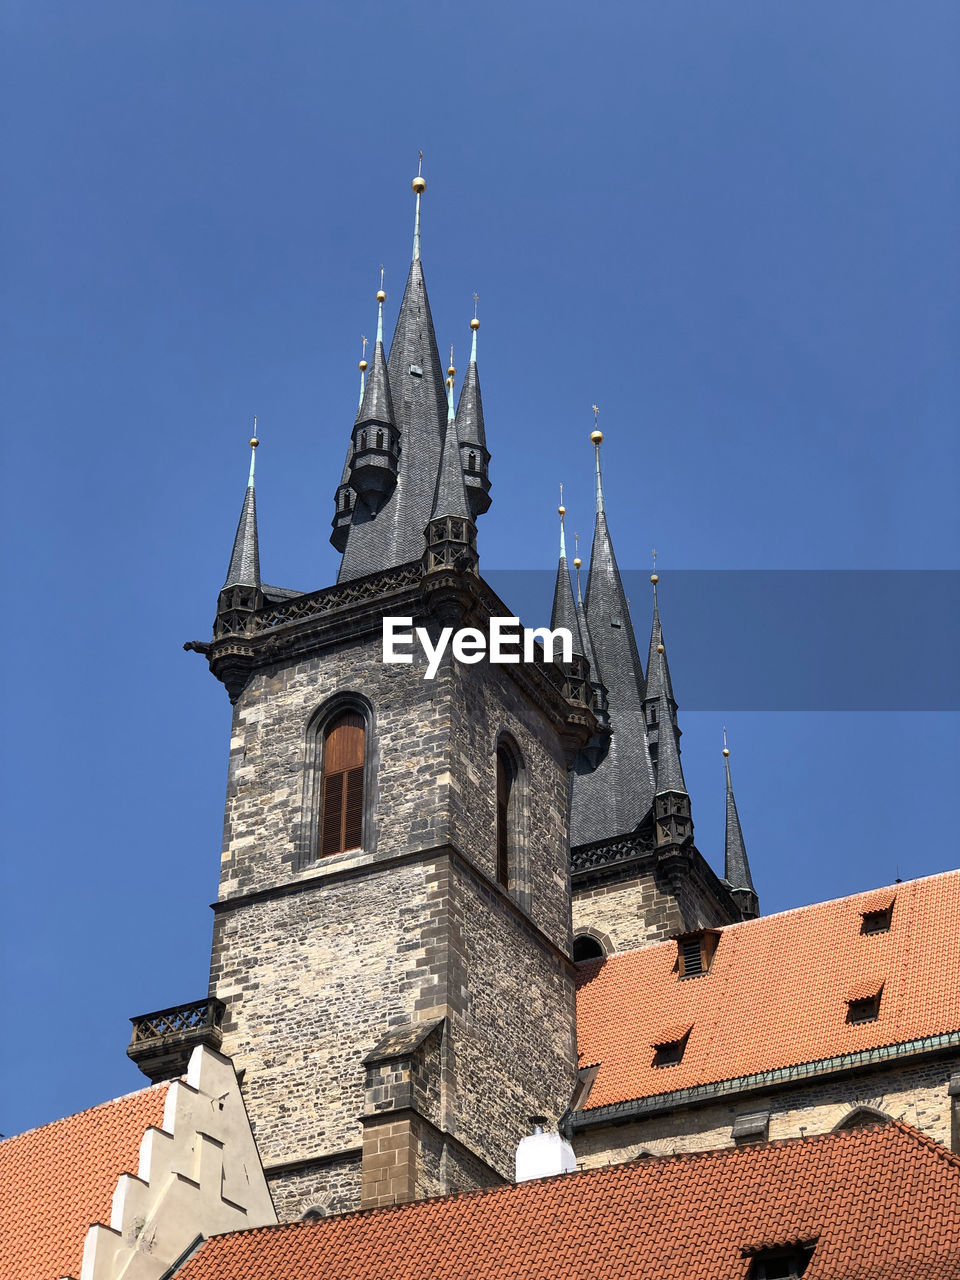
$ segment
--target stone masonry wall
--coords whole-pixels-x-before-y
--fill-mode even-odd
[[[560,1115],[574,1082],[573,1016],[568,885],[565,853],[566,771],[556,729],[504,668],[446,663],[433,682],[422,680],[423,658],[412,666],[382,664],[379,632],[253,677],[235,707],[210,988],[227,1006],[222,1049],[244,1073],[244,1097],[282,1217],[296,1217],[313,1204],[359,1205],[358,1149],[362,1143],[364,1058],[393,1026],[446,1017],[440,1073],[440,1125],[467,1147],[431,1163],[425,1147],[420,1167],[425,1195],[444,1170],[477,1170],[483,1184],[512,1174],[514,1148],[532,1112]],[[361,697],[371,708],[372,756],[366,784],[374,796],[373,821],[365,826],[363,849],[320,859],[303,859],[305,831],[309,828],[311,733],[319,710],[342,693]],[[499,734],[511,736],[525,765],[527,917],[491,879],[494,872],[495,753]],[[321,1159],[290,1171],[278,1166]],[[458,847],[475,868],[451,853]]]
[[[698,874],[697,861],[701,855],[694,854],[690,873],[676,885],[661,873],[653,856],[618,872],[613,867],[601,883],[584,883],[574,887],[573,908],[573,933],[587,932],[601,939],[608,954],[632,949],[662,941],[679,931],[730,923],[735,919],[726,905],[712,892],[707,874]]]
[[[632,1159],[643,1153],[658,1155],[703,1151],[734,1145],[731,1131],[735,1119],[740,1115],[769,1109],[769,1140],[809,1136],[830,1131],[858,1106],[866,1106],[908,1123],[949,1148],[951,1139],[951,1100],[947,1094],[949,1075],[958,1065],[940,1059],[908,1067],[904,1066],[807,1083],[794,1089],[765,1094],[753,1093],[702,1107],[686,1107],[625,1124],[575,1133],[573,1143],[580,1168],[593,1168]]]

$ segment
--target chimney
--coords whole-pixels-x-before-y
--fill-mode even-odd
[[[557,1132],[545,1132],[544,1127],[548,1122],[545,1116],[532,1116],[528,1118],[534,1132],[522,1138],[517,1149],[515,1182],[520,1182],[576,1171],[576,1159],[572,1146]]]

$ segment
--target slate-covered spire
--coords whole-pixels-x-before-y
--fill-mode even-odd
[[[381,267],[381,285],[377,293],[378,313],[377,335],[370,368],[352,435],[352,457],[350,462],[349,483],[363,505],[371,515],[376,515],[395,488],[399,469],[400,434],[396,426],[383,343],[383,306],[386,296],[383,286],[383,271]]]
[[[590,671],[590,683],[593,694],[593,709],[602,733],[598,743],[594,743],[590,749],[597,753],[599,741],[606,743],[605,735],[609,734],[609,714],[607,692],[593,645],[582,597],[580,572],[582,561],[577,554],[573,561],[576,580],[576,614],[581,650],[588,663]]]
[[[427,571],[453,567],[459,569],[473,568],[476,564],[476,529],[471,515],[462,472],[453,393],[456,370],[453,364],[453,348],[447,377],[448,407],[445,436],[430,519],[425,528],[424,566]]]
[[[561,502],[557,509],[560,520],[560,550],[551,617],[551,629],[562,627],[570,631],[575,652],[585,657],[571,584],[566,554],[565,532],[564,521],[566,510],[562,500],[562,485],[561,488]]]
[[[725,846],[724,877],[740,907],[743,919],[755,918],[758,914],[758,899],[752,879],[733,790],[729,756],[725,728],[723,734],[723,753],[725,773]]]
[[[254,417],[254,431],[250,441],[251,454],[248,480],[225,582],[219,594],[214,631],[215,635],[238,633],[244,632],[249,616],[264,604],[261,586],[255,492],[255,452],[259,442],[257,435],[257,421]]]
[[[684,780],[677,741],[672,731],[661,734],[656,773],[657,777],[655,803],[655,835],[657,847],[680,846],[692,837],[693,827],[690,800]],[[656,664],[660,688],[658,718],[662,724],[668,723],[670,714],[670,701],[666,690],[667,682],[665,652],[662,643],[656,650]]]
[[[237,586],[261,588],[255,490],[255,456],[259,441],[256,434],[256,417],[253,435],[249,442],[251,451],[248,480],[225,582],[224,589]]]
[[[624,591],[606,519],[600,456],[601,432],[596,427],[590,438],[595,448],[597,511],[584,612],[599,672],[606,687],[612,740],[599,764],[588,758],[579,761],[575,768],[571,817],[571,842],[576,845],[632,832],[648,814],[654,797],[654,777],[645,734],[643,703],[643,673]]]
[[[673,692],[668,660],[666,654],[658,605],[658,589],[659,575],[655,571],[649,576],[653,587],[653,616],[648,656],[644,702],[644,709],[650,752],[656,774],[660,745],[660,737],[664,725],[669,724],[678,750],[681,733],[677,719],[677,705]],[[664,721],[660,695],[665,695],[664,705],[669,717]]]
[[[345,548],[351,522],[355,495],[349,483],[354,449],[351,436],[342,473],[341,480],[336,492],[334,514],[331,521],[332,529],[330,541],[341,554]],[[366,357],[367,338],[361,334],[362,352],[358,365],[360,376],[360,387],[357,413],[358,417],[363,404],[365,389],[366,372],[368,368]]]
[[[486,444],[482,402],[477,365],[477,335],[480,323],[476,313],[478,299],[475,293],[475,314],[470,323],[472,331],[471,354],[460,396],[456,418],[465,482],[474,518],[484,513],[490,506],[488,465],[490,457]]]
[[[417,201],[414,241],[414,252],[386,365],[385,381],[389,388],[394,424],[399,439],[396,484],[378,504],[357,500],[347,529],[338,581],[345,581],[421,559],[424,531],[432,513],[445,432],[447,408],[443,376],[420,258],[420,199],[427,185],[419,174],[412,185]],[[371,367],[365,394],[369,393],[374,372]]]

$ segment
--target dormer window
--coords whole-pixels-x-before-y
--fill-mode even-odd
[[[871,935],[888,932],[891,926],[893,906],[896,898],[892,895],[873,895],[862,904],[861,911],[861,935]]]
[[[653,1067],[665,1067],[679,1064],[682,1060],[692,1027],[689,1023],[665,1027],[651,1043],[655,1051],[652,1063]]]
[[[872,981],[856,983],[847,994],[847,1023],[858,1024],[874,1022],[878,1020],[883,987],[883,984]]]
[[[678,949],[677,967],[679,979],[699,977],[709,973],[716,950],[722,935],[719,930],[702,929],[674,935]]]
[[[793,1280],[804,1275],[815,1248],[815,1242],[798,1243],[779,1248],[747,1251],[748,1255],[752,1253],[752,1263],[748,1274],[749,1280]]]

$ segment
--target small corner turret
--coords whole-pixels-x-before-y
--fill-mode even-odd
[[[758,897],[752,879],[733,790],[730,765],[730,753],[724,727],[722,753],[724,761],[725,779],[725,861],[724,878],[730,886],[731,893],[738,903],[743,919],[753,919],[759,915]]]
[[[261,587],[255,493],[255,458],[258,445],[257,421],[254,417],[254,432],[249,442],[251,453],[248,480],[225,582],[219,594],[213,635],[243,634],[251,615],[263,605],[264,599]]]

